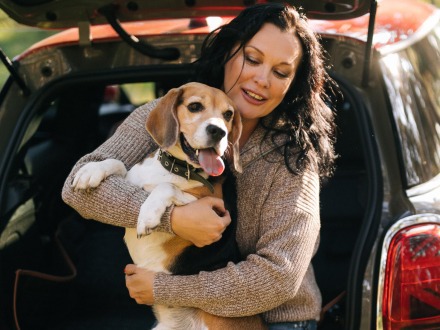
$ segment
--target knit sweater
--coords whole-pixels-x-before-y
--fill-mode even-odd
[[[319,319],[321,307],[321,295],[315,280],[311,260],[318,247],[320,226],[319,205],[319,178],[317,173],[309,170],[299,176],[289,173],[281,155],[274,151],[272,143],[262,142],[264,129],[258,126],[241,150],[243,173],[236,173],[238,199],[237,204],[238,211],[237,240],[240,252],[246,258],[237,264],[230,263],[224,268],[210,272],[202,272],[196,275],[180,276],[158,273],[154,280],[154,295],[155,303],[164,305],[197,307],[216,315],[231,317],[251,315],[261,313],[267,323]],[[117,176],[110,176],[95,189],[88,191],[74,191],[70,185],[77,170],[87,162],[115,158],[121,160],[128,169],[159,147],[145,130],[145,124],[149,111],[157,104],[157,100],[138,108],[121,124],[112,137],[92,153],[81,158],[72,170],[63,188],[62,196],[64,201],[80,213],[84,218],[97,220],[109,224],[126,227],[135,227],[140,208],[148,194],[140,188],[134,186]],[[170,208],[163,216],[158,230],[170,232]]]

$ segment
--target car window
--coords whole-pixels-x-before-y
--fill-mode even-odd
[[[440,170],[440,25],[437,25],[425,38],[407,48],[395,53],[385,55],[380,61],[384,76],[385,83],[391,103],[396,128],[401,145],[401,153],[406,173],[407,185],[411,186],[425,182],[437,175]]]

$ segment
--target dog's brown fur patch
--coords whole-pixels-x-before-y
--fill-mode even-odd
[[[185,190],[185,192],[186,192],[194,196],[198,199],[208,196],[216,197],[221,199],[223,198],[222,187],[222,182],[217,182],[213,183],[214,188],[214,192],[212,194],[208,187],[204,186]]]
[[[169,270],[170,266],[174,263],[176,257],[180,255],[184,249],[191,245],[192,245],[192,243],[177,236],[175,236],[163,244],[163,248],[165,251],[168,257],[166,261],[164,263]]]

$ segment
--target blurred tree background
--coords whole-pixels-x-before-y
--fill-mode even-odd
[[[40,40],[46,37],[54,34],[59,31],[49,31],[28,27],[17,23],[11,19],[0,9],[0,47],[7,56],[11,59],[25,50],[31,45]],[[0,63],[0,86],[3,86],[9,74],[3,63]]]
[[[58,31],[49,31],[41,30],[37,28],[28,27],[17,23],[8,17],[4,12],[0,10],[0,40],[1,46],[5,52],[10,58],[20,53],[37,41],[43,38],[52,34],[56,33]]]

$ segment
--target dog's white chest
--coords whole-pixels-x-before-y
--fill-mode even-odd
[[[169,261],[169,256],[164,249],[164,244],[169,240],[173,238],[173,234],[152,231],[149,235],[138,238],[139,226],[143,229],[147,227],[153,228],[159,224],[161,216],[166,206],[170,205],[172,202],[178,205],[186,204],[196,199],[194,196],[183,192],[181,189],[188,189],[202,184],[194,180],[189,181],[185,178],[175,175],[164,168],[157,159],[158,151],[153,157],[150,157],[132,167],[126,176],[126,180],[142,188],[151,193],[147,200],[142,206],[140,212],[142,219],[147,219],[147,223],[142,223],[138,221],[138,229],[132,228],[126,228],[126,232],[124,238],[132,260],[139,266],[153,271],[168,272],[166,266]]]
[[[126,176],[126,180],[140,187],[149,192],[150,192],[159,184],[165,182],[170,182],[172,179],[172,175],[160,165],[155,155],[153,158],[145,158],[142,162],[135,165],[129,170]]]
[[[164,243],[173,237],[171,234],[160,232],[153,232],[152,234],[138,238],[136,228],[126,228],[125,233],[124,240],[126,244],[133,262],[140,267],[149,269],[149,270],[157,272],[165,272],[169,273],[165,266],[167,259],[169,256],[163,248]]]

